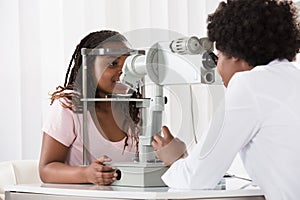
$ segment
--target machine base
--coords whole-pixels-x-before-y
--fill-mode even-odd
[[[129,162],[125,163],[114,163],[110,165],[117,167],[117,172],[119,176],[115,182],[111,185],[121,186],[142,187],[161,187],[166,186],[162,180],[161,181],[161,177],[165,172],[168,168],[162,163],[151,163]]]

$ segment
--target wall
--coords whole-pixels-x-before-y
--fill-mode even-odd
[[[19,17],[18,19],[19,11],[18,6],[20,1],[16,0],[12,0],[10,1],[0,1],[0,22],[1,26],[0,37],[0,42],[1,46],[0,51],[1,60],[0,87],[0,91],[2,91],[0,107],[0,156],[0,160],[8,160],[12,158],[20,158],[22,146],[21,137],[21,99],[20,95],[21,89],[20,68],[19,37]]]
[[[138,29],[151,28],[163,30],[170,30],[181,35],[190,35],[205,36],[206,14],[213,12],[219,1],[215,0],[202,1],[198,0],[86,0],[0,0],[0,22],[1,26],[0,39],[0,57],[2,62],[1,69],[0,88],[2,92],[0,119],[0,161],[18,159],[38,159],[41,142],[41,126],[49,105],[49,98],[48,93],[53,91],[57,85],[63,85],[65,72],[70,58],[75,47],[82,37],[89,32],[102,29],[111,29],[130,34],[130,32]],[[181,99],[180,107],[185,109],[179,110],[175,101],[171,102],[165,107],[169,117],[166,118],[166,124],[171,125],[173,133],[180,134],[181,138],[189,143],[191,148],[201,135],[192,136],[193,132],[201,133],[207,125],[213,111],[207,86],[195,85],[190,87],[179,85],[170,87],[169,94],[173,92],[177,98]],[[237,169],[243,170],[239,161],[232,166]],[[219,95],[223,92],[223,88],[217,88]],[[193,121],[190,113],[194,114]],[[202,102],[196,105],[198,101]]]
[[[1,100],[0,127],[0,161],[16,159],[38,159],[41,143],[41,126],[49,105],[49,93],[53,91],[56,86],[63,84],[66,69],[73,50],[82,37],[89,32],[102,29],[110,29],[117,30],[123,33],[129,33],[134,30],[146,28],[152,28],[172,31],[182,35],[205,35],[205,23],[206,13],[214,7],[217,1],[204,1],[192,0],[188,1],[172,0],[161,1],[157,0],[91,0],[87,1],[81,0],[25,0],[0,0],[1,26],[1,57],[3,73],[1,75],[1,91],[5,91],[4,96]]]

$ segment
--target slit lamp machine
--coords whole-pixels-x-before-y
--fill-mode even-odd
[[[155,187],[166,186],[160,178],[167,169],[165,165],[155,157],[151,144],[153,136],[161,131],[162,123],[162,115],[164,110],[164,106],[167,102],[163,94],[163,86],[167,85],[184,84],[214,84],[221,85],[222,83],[216,71],[215,57],[212,53],[213,49],[213,43],[209,41],[207,37],[202,38],[192,37],[181,38],[171,41],[163,41],[155,43],[148,50],[137,50],[107,49],[103,48],[95,49],[81,49],[83,60],[82,66],[83,79],[82,83],[83,89],[83,97],[81,100],[83,104],[83,132],[84,150],[83,154],[84,164],[88,166],[88,147],[89,143],[87,135],[87,105],[88,101],[135,101],[137,107],[141,108],[141,114],[142,122],[151,121],[146,125],[142,124],[142,133],[139,137],[139,158],[135,161],[123,163],[113,163],[112,165],[116,167],[118,175],[117,180],[112,184],[119,186],[150,187]],[[153,96],[148,98],[136,99],[124,97],[117,97],[101,99],[91,99],[87,97],[87,88],[86,71],[87,69],[86,56],[91,55],[109,55],[116,54],[120,55],[125,54],[129,55],[125,60],[120,78],[121,83],[125,84],[133,90],[137,90],[147,75],[149,80],[154,83],[154,92]],[[144,111],[148,109],[147,115]]]

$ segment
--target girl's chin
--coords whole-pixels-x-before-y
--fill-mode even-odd
[[[115,94],[127,94],[130,88],[127,86],[121,83],[116,83],[113,89],[112,93]]]

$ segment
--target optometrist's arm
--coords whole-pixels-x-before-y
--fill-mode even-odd
[[[236,155],[252,138],[258,130],[258,123],[260,115],[257,103],[256,102],[254,93],[249,86],[247,80],[239,76],[235,76],[232,78],[230,86],[228,86],[225,99],[225,111],[221,109],[215,116],[213,120],[205,141],[196,145],[191,153],[185,159],[180,159],[173,163],[166,173],[162,177],[163,181],[171,188],[190,189],[205,189],[214,188],[227,171]]]

